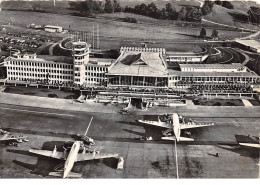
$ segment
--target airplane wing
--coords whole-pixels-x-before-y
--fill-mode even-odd
[[[249,147],[260,148],[260,144],[246,143],[239,143],[239,145],[245,146]]]
[[[54,158],[59,159],[66,160],[66,159],[63,152],[57,152],[57,151],[55,152],[47,150],[40,150],[30,149],[29,152],[32,153],[37,154],[43,156]]]
[[[77,157],[76,163],[78,161],[84,161],[88,160],[101,159],[107,158],[118,157],[118,154],[87,154],[89,153],[85,154],[81,154],[79,153]]]
[[[151,125],[164,128],[172,128],[172,125],[170,124],[168,124],[164,122],[153,121],[143,120],[139,120],[137,121],[143,124],[150,125]]]
[[[212,126],[215,124],[213,123],[207,123],[209,124],[201,123],[194,123],[186,124],[188,123],[182,124],[181,122],[180,127],[181,130],[184,129],[196,128],[203,127]]]
[[[12,137],[8,134],[4,134],[6,135],[2,135],[0,138],[0,141],[16,141],[20,138],[14,137]]]
[[[12,141],[12,140],[16,141],[18,139],[12,138],[0,138],[0,141]]]
[[[72,172],[69,172],[68,176],[66,177],[71,178],[80,178],[83,176],[81,174]],[[49,175],[52,176],[59,177],[63,177],[63,171],[61,172],[50,172]]]

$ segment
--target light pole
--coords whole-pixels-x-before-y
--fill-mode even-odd
[[[177,152],[177,148],[176,139],[174,140],[175,142],[175,154],[176,158],[175,156],[176,160],[176,178],[179,179],[178,165],[178,159]]]

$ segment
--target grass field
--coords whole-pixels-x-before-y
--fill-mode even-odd
[[[38,88],[34,87],[14,86],[9,86],[3,91],[7,93],[18,94],[34,96],[45,97],[59,98],[64,99],[76,99],[80,96],[79,92],[72,91],[68,90],[67,91],[63,90],[62,91],[57,89],[56,89]]]
[[[201,26],[191,27],[186,27],[176,26],[174,21],[165,20],[159,20],[139,15],[122,13],[106,14],[99,15],[94,18],[72,16],[70,15],[66,15],[47,13],[17,11],[0,11],[0,19],[4,21],[10,21],[12,16],[14,24],[18,24],[26,25],[32,23],[46,25],[46,24],[59,25],[68,30],[70,24],[71,30],[80,31],[85,31],[91,33],[94,25],[99,25],[100,35],[100,46],[103,50],[108,48],[117,49],[121,46],[140,46],[141,42],[145,41],[156,42],[149,47],[163,47],[170,50],[175,50],[174,42],[179,41],[189,41],[195,39],[186,35],[191,35],[195,36],[200,34]],[[223,39],[239,37],[240,33],[235,31],[219,30],[219,34],[222,40]],[[137,18],[141,22],[140,24],[124,22],[118,19],[125,16],[132,16]],[[187,45],[186,51],[192,51],[193,45]],[[208,36],[210,36],[212,29],[207,29]]]
[[[241,101],[243,100],[235,99],[213,99],[209,100],[205,99],[199,99],[197,100],[193,100],[193,102],[195,105],[212,106],[244,106],[243,102]]]

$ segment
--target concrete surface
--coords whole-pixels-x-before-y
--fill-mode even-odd
[[[169,107],[154,107],[144,111],[135,111],[128,115],[117,114],[121,107],[91,102],[83,103],[71,103],[66,100],[34,97],[0,93],[0,126],[16,134],[21,133],[28,136],[31,141],[24,143],[18,148],[10,146],[0,146],[0,178],[49,178],[48,174],[60,161],[32,155],[27,151],[31,148],[45,149],[52,150],[56,144],[61,152],[64,141],[74,140],[74,134],[83,134],[92,115],[94,118],[88,135],[96,140],[96,147],[102,146],[104,152],[118,153],[125,161],[125,170],[116,170],[117,159],[108,159],[78,163],[74,166],[73,171],[81,173],[84,178],[176,178],[176,169],[174,145],[171,141],[141,141],[137,138],[144,136],[151,136],[156,139],[160,138],[162,129],[141,125],[135,121],[144,115],[150,115],[176,112],[186,117],[190,117],[198,122],[214,122],[215,126],[189,130],[196,142],[181,142],[177,144],[179,173],[180,178],[259,178],[259,166],[255,165],[259,160],[259,150],[242,147],[238,147],[237,142],[247,142],[250,136],[259,136],[260,126],[260,107],[205,107],[201,106]],[[218,151],[221,157],[214,157]]]

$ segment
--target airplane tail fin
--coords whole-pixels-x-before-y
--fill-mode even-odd
[[[80,178],[83,176],[81,174],[72,172],[69,172],[68,176],[66,177],[69,178]],[[50,172],[49,175],[52,176],[59,177],[63,177],[63,172]]]
[[[180,136],[180,141],[194,141],[194,139],[193,138],[181,137]]]
[[[165,140],[172,140],[172,141],[176,140],[176,137],[172,136],[168,136],[170,137],[163,137],[160,139]]]
[[[51,172],[50,171],[49,176],[62,177],[63,176],[63,172]]]

